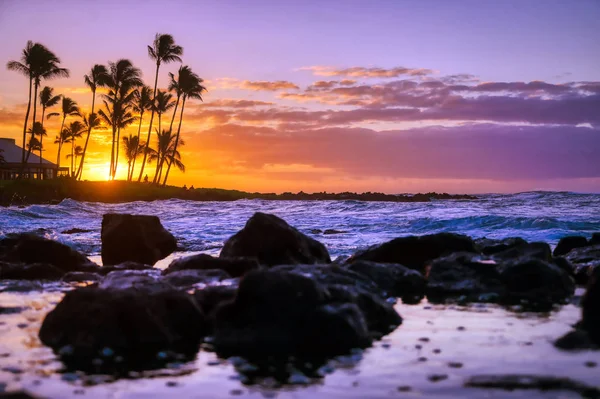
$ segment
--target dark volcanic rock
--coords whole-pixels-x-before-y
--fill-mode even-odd
[[[494,239],[482,238],[475,240],[475,243],[477,251],[485,255],[492,255],[501,252],[505,251],[512,248],[527,244],[527,241],[519,237],[511,237],[503,239]]]
[[[76,271],[94,271],[99,267],[82,254],[61,243],[31,234],[23,233],[25,234],[10,234],[5,238],[0,241],[0,260],[9,263],[14,263],[31,264],[38,263],[49,264],[65,272]]]
[[[102,230],[101,234],[102,242],[102,261],[104,265],[115,265],[123,262],[130,261],[146,264],[153,265],[159,260],[164,258],[177,249],[177,244],[174,236],[163,227],[158,217],[145,215],[113,214],[104,214],[102,222]]]
[[[552,252],[550,246],[544,242],[533,242],[513,247],[503,251],[495,253],[492,258],[500,261],[509,260],[526,257],[531,258],[536,258],[548,262],[552,262]]]
[[[392,240],[382,244],[372,246],[364,250],[358,252],[349,258],[347,262],[350,263],[360,260],[371,261],[381,263],[393,263],[400,264],[424,273],[426,264],[429,261],[451,253],[464,251],[469,252],[475,252],[475,246],[473,241],[469,237],[462,235],[450,233],[439,233],[430,235],[401,237]]]
[[[476,375],[471,377],[465,382],[465,386],[489,389],[502,389],[507,391],[522,390],[561,391],[572,391],[586,398],[600,398],[600,389],[568,378],[563,377],[536,375],[522,375],[516,374],[500,375],[493,374],[489,375]]]
[[[371,340],[363,315],[355,304],[347,303],[327,303],[328,291],[313,279],[298,274],[281,271],[251,271],[242,280],[234,300],[220,306],[215,315],[214,343],[217,351],[223,354],[237,354],[251,358],[282,357],[293,355],[304,357],[316,357],[336,355],[348,352],[353,348],[370,346]]]
[[[581,303],[582,309],[582,315],[581,328],[585,330],[589,333],[592,340],[598,345],[600,345],[600,268],[597,268],[594,272],[585,294],[582,299]]]
[[[34,263],[30,264],[12,263],[8,263],[0,261],[0,279],[17,280],[60,280],[65,273],[64,271],[48,263]]]
[[[380,288],[391,296],[398,297],[402,297],[405,302],[413,302],[420,299],[424,296],[425,288],[425,280],[422,274],[399,264],[387,263],[380,263],[365,261],[357,261],[349,264],[348,269],[366,276],[376,283]]]
[[[91,232],[94,230],[86,229],[77,228],[73,228],[71,229],[65,230],[60,233],[63,234],[74,234]]]
[[[209,269],[207,270],[182,270],[170,273],[162,278],[162,281],[176,287],[188,287],[198,283],[202,283],[207,285],[212,284],[231,278],[229,274],[223,270],[213,269]]]
[[[594,271],[600,267],[600,245],[595,245],[575,249],[574,249],[565,255],[565,259],[569,262],[573,269],[573,272],[576,278],[577,284],[586,285]]]
[[[159,291],[165,289],[171,288],[166,282],[162,281],[159,270],[155,269],[150,270],[124,270],[111,272],[105,276],[99,285],[100,288],[105,289],[117,289],[121,290],[133,288],[135,289],[151,291]]]
[[[591,238],[589,241],[589,245],[600,245],[600,232],[596,233],[593,233]]]
[[[57,306],[46,317],[38,335],[44,344],[54,349],[67,363],[74,362],[85,369],[94,359],[101,359],[105,362],[109,362],[118,357],[124,358],[124,362],[139,363],[144,368],[149,367],[159,351],[171,351],[196,354],[206,330],[206,324],[201,310],[191,295],[171,289],[154,292],[132,289],[104,289],[92,287],[85,287],[68,292]]]
[[[197,302],[202,309],[205,315],[212,316],[213,312],[221,303],[231,301],[235,297],[237,290],[237,285],[214,285],[205,287],[194,292],[194,296]]]
[[[588,242],[586,238],[582,236],[568,236],[561,238],[556,247],[553,253],[554,256],[559,256],[564,255],[568,253],[575,248],[579,248],[587,246]]]
[[[62,282],[86,282],[91,281],[96,282],[101,280],[102,276],[98,273],[86,272],[69,272],[62,277]]]
[[[432,262],[428,275],[427,295],[431,301],[440,301],[448,298],[462,297],[461,299],[469,301],[492,302],[500,302],[510,304],[514,304],[524,302],[535,310],[544,310],[558,302],[562,302],[573,294],[575,287],[573,280],[567,272],[555,265],[533,257],[525,257],[507,260],[493,259],[478,254],[462,253],[456,253],[446,257],[437,259]]]
[[[427,296],[432,302],[441,301],[448,297],[457,297],[464,296],[470,301],[493,302],[497,301],[506,293],[496,262],[484,256],[477,254],[461,252],[437,259],[432,262],[428,273]]]
[[[323,244],[305,235],[281,219],[274,215],[257,212],[247,221],[245,227],[226,241],[220,254],[220,258],[245,257],[254,257],[262,264],[269,266],[284,264],[305,264],[330,263],[331,259],[327,250]]]
[[[341,234],[346,233],[346,231],[342,231],[334,229],[327,229],[322,233],[325,235],[330,235]]]
[[[152,265],[143,264],[131,261],[127,261],[117,265],[105,266],[100,267],[97,272],[102,275],[106,275],[114,271],[137,270],[141,271],[146,270],[154,270]]]
[[[224,271],[233,277],[240,277],[248,272],[259,268],[259,262],[254,258],[239,257],[229,258],[216,258],[206,254],[199,254],[174,260],[163,272],[164,276],[176,271],[195,269],[199,270],[218,269]]]

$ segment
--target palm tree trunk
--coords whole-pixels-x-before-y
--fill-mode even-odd
[[[177,98],[176,105],[175,105],[172,117],[169,128],[169,132],[172,132],[173,125],[176,114],[180,101],[181,95],[178,95]],[[162,176],[163,167],[165,159],[165,155],[163,155],[159,157],[160,162],[159,169],[158,181],[159,183]]]
[[[116,127],[113,123],[112,132],[112,141],[111,156],[109,174],[109,180],[113,179],[112,178],[112,175],[114,159],[114,148],[116,131]],[[114,119],[113,122],[114,124]]]
[[[74,136],[71,141],[72,146],[71,147],[71,177],[74,177],[74,147],[75,141]]]
[[[25,119],[23,132],[22,151],[22,169],[23,169],[21,173],[22,174],[25,167],[25,161],[26,141],[26,137],[28,120],[31,106],[31,99],[32,91],[33,79],[34,78],[30,77],[29,88],[29,96]]]
[[[35,85],[34,83],[33,112],[33,116],[31,133],[30,142],[35,137],[34,128],[36,120],[37,104],[37,94],[39,86],[39,81],[36,80]],[[27,152],[25,160],[25,164],[27,164],[32,150],[31,145],[27,150]]]
[[[43,133],[44,119],[46,107],[42,105],[42,114],[41,121],[42,131],[40,137],[40,142],[39,159],[40,157],[39,163],[40,165],[38,179],[42,181],[42,171],[43,173],[42,164],[42,160],[43,140]]]
[[[139,146],[140,140],[141,129],[143,117],[143,112],[141,112],[140,115],[140,122],[138,127],[137,140]],[[128,181],[132,181],[133,177],[133,173],[135,168],[136,159],[137,157],[133,159],[133,160],[131,168],[131,173],[129,174],[128,172]]]
[[[60,155],[62,144],[62,132],[64,128],[65,118],[66,120],[66,114],[63,114],[63,119],[61,125],[61,126],[58,137],[59,137],[59,146],[57,158],[57,172],[58,174],[58,169],[60,166]]]
[[[159,72],[160,62],[157,62],[157,65],[155,77],[155,82],[152,101],[155,101],[156,92],[157,90],[158,76]],[[153,122],[154,114],[154,106],[152,109],[150,122],[146,144],[149,145],[151,136],[151,131]],[[140,172],[138,179],[138,182],[140,182],[142,178],[147,157],[147,152],[144,152],[144,155]]]
[[[180,135],[180,132],[182,121],[186,98],[184,94],[183,98],[181,111],[177,134],[173,151],[171,157],[174,158],[175,154],[176,154]],[[163,183],[163,186],[166,186],[167,181],[171,166],[173,163],[173,158],[172,160],[171,158],[171,162],[168,162],[168,166]]]
[[[83,152],[81,157],[79,169],[78,169],[76,178],[80,180],[81,180],[84,162],[85,157],[90,136],[91,136],[91,132],[92,128],[91,121],[92,115],[94,114],[95,100],[95,90],[93,90],[93,98],[91,110],[88,123],[90,123],[90,126],[88,126],[88,130],[86,140],[84,146]]]
[[[117,130],[117,138],[115,148],[115,160],[113,174],[113,180],[115,180],[115,178],[117,171],[119,154],[119,150],[120,146],[119,147],[120,139],[120,131],[121,129],[120,126]]]

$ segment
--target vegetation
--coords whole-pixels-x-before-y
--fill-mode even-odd
[[[56,167],[60,167],[61,153],[64,145],[70,143],[70,176],[78,181],[82,179],[90,137],[99,129],[110,129],[112,134],[109,173],[108,180],[114,180],[118,170],[120,149],[124,151],[128,167],[127,180],[133,180],[137,159],[143,156],[139,170],[138,182],[142,180],[147,163],[156,162],[153,183],[166,185],[171,165],[184,172],[185,168],[178,148],[185,143],[181,138],[181,128],[186,99],[197,99],[202,101],[202,92],[207,90],[202,84],[203,80],[187,66],[180,66],[177,77],[171,73],[167,92],[158,89],[160,68],[163,63],[182,62],[183,48],[175,43],[174,38],[168,34],[156,34],[153,43],[148,46],[148,55],[156,64],[153,88],[144,84],[141,71],[130,60],[122,59],[103,65],[96,63],[84,77],[84,82],[91,92],[92,96],[90,113],[84,115],[75,101],[63,95],[55,94],[53,88],[46,86],[37,94],[42,81],[62,77],[69,77],[69,71],[60,66],[60,59],[41,43],[28,42],[19,60],[7,62],[7,68],[23,75],[29,79],[28,104],[24,120],[22,163],[24,169],[31,151],[39,152],[41,161],[45,135],[44,120],[54,116],[62,116],[60,128],[54,142],[58,146]],[[141,128],[146,111],[150,111],[150,119],[146,141],[141,141]],[[103,108],[96,111],[96,96],[98,88],[106,88],[106,93],[101,95]],[[137,121],[137,135],[128,134],[121,139],[121,133]],[[163,118],[173,110],[168,130],[163,129]],[[48,109],[57,105],[61,107],[60,112],[45,113]],[[38,100],[42,111],[41,122],[37,121],[37,108]],[[177,132],[173,131],[174,121],[179,116]],[[83,147],[75,143],[85,135]],[[152,139],[153,126],[156,134],[156,140]],[[158,126],[153,125],[156,113]],[[67,123],[68,117],[77,119]],[[34,108],[29,122],[32,103]],[[154,141],[156,148],[150,146]]]

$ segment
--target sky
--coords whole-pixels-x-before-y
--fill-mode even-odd
[[[204,100],[187,102],[182,121],[182,156],[187,172],[172,172],[170,184],[266,192],[375,191],[390,193],[439,192],[464,193],[514,192],[537,190],[600,192],[600,2],[596,0],[516,0],[488,1],[404,0],[176,1],[40,1],[0,0],[0,62],[18,60],[28,40],[42,43],[58,55],[71,77],[42,82],[76,101],[88,113],[92,96],[82,77],[95,64],[127,58],[143,71],[144,81],[152,86],[155,69],[145,50],[157,33],[170,33],[184,49],[183,62],[205,80]],[[0,137],[21,137],[27,100],[28,80],[4,67],[0,69]],[[86,160],[84,179],[107,179],[110,154],[109,131],[94,131]],[[51,143],[61,127],[57,118],[45,122],[49,137],[43,156],[56,163],[57,146]],[[180,63],[161,65],[158,88],[168,87],[168,72],[176,72]],[[128,166],[122,161],[117,176],[124,177]],[[137,122],[121,134],[137,134]],[[147,133],[149,120],[144,118],[141,129]]]

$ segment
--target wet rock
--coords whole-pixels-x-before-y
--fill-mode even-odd
[[[63,299],[44,319],[39,335],[42,342],[56,351],[67,364],[76,364],[85,370],[93,362],[97,367],[99,363],[109,364],[112,360],[120,359],[127,364],[136,364],[143,368],[149,368],[157,353],[163,351],[170,351],[195,354],[206,331],[206,327],[203,313],[191,295],[172,289],[166,289],[156,292],[133,289],[105,289],[93,287],[86,287],[67,292]],[[102,362],[94,362],[99,357]]]
[[[546,376],[536,375],[528,375],[510,374],[508,375],[476,375],[471,377],[465,382],[465,386],[490,389],[501,389],[506,390],[529,389],[545,391],[571,391],[579,394],[584,397],[593,398],[600,398],[600,389],[565,377]]]
[[[13,314],[17,314],[22,312],[28,308],[24,307],[8,307],[0,306],[0,315]]]
[[[368,347],[371,341],[363,315],[355,304],[340,304],[326,303],[328,296],[327,290],[313,279],[294,273],[270,270],[250,272],[242,279],[237,293],[233,301],[221,305],[217,310],[215,316],[214,344],[218,352],[225,354],[235,354],[251,358],[282,357],[293,356],[310,357],[331,356],[345,353],[354,348]]]
[[[90,282],[88,281],[96,282],[101,281],[102,277],[99,273],[85,272],[69,272],[64,275],[62,279],[63,282]]]
[[[588,247],[577,248],[572,250],[563,257],[568,261],[572,268],[578,284],[582,285],[586,285],[594,271],[600,267],[600,245],[586,246]]]
[[[61,232],[61,234],[75,234],[91,232],[94,231],[89,229],[74,228],[70,228],[72,229],[68,229]]]
[[[572,250],[578,248],[584,247],[589,245],[588,241],[585,237],[581,236],[567,236],[562,238],[561,238],[556,247],[553,253],[554,256],[559,256],[564,255],[568,253]]]
[[[202,309],[205,315],[212,316],[213,312],[219,305],[219,304],[233,300],[237,291],[237,285],[214,285],[202,288],[195,291],[194,294],[196,301]]]
[[[347,233],[348,232],[334,229],[327,229],[322,233],[325,235],[331,235]]]
[[[164,276],[177,271],[195,269],[200,270],[217,269],[225,271],[228,274],[233,277],[240,277],[252,270],[255,270],[259,268],[259,262],[254,258],[240,257],[226,258],[222,257],[218,258],[213,257],[207,254],[199,254],[174,260],[163,272]]]
[[[61,243],[31,234],[24,233],[22,234],[10,234],[4,239],[0,240],[0,260],[9,263],[34,264],[37,263],[49,264],[65,272],[76,271],[94,271],[99,267],[82,254]]]
[[[581,328],[585,330],[589,333],[591,339],[598,345],[600,345],[600,269],[596,269],[587,288],[586,292],[581,301],[582,313]]]
[[[312,234],[321,234],[324,232],[320,229],[311,229],[310,232]]]
[[[161,280],[175,287],[188,287],[198,283],[202,283],[207,285],[214,284],[223,280],[229,279],[231,276],[223,270],[213,269],[206,270],[180,270],[169,274],[163,277]]]
[[[159,260],[164,258],[177,249],[177,244],[174,236],[163,227],[158,217],[146,215],[112,214],[104,214],[102,222],[102,230],[101,234],[102,244],[101,256],[104,265],[115,265],[127,261],[132,261],[145,264],[153,265]]]
[[[387,263],[380,263],[365,261],[357,261],[349,264],[348,269],[368,277],[384,291],[390,296],[398,297],[402,297],[403,301],[412,303],[419,300],[424,296],[425,288],[425,280],[422,274],[399,264]]]
[[[166,282],[162,281],[159,270],[154,269],[152,270],[129,270],[115,271],[107,274],[98,286],[102,289],[113,290],[120,290],[133,289],[149,291],[159,291],[171,288]]]
[[[131,261],[127,261],[116,265],[107,266],[103,266],[99,268],[98,273],[104,276],[114,271],[138,270],[139,271],[150,270],[154,270],[152,265],[144,264]]]
[[[254,257],[262,264],[269,266],[284,264],[303,264],[330,263],[331,259],[327,250],[323,244],[303,234],[283,220],[274,215],[257,212],[247,221],[245,227],[226,241],[220,254],[220,258],[243,257]]]
[[[587,331],[577,328],[576,328],[558,339],[554,342],[554,346],[560,349],[565,350],[593,350],[600,349],[600,346],[595,343],[594,342]]]
[[[469,237],[462,235],[450,233],[439,233],[430,235],[401,237],[382,244],[374,245],[351,256],[347,263],[351,263],[360,260],[371,261],[381,263],[393,263],[400,264],[419,271],[424,274],[427,262],[437,258],[451,253],[463,251],[470,252],[475,252],[475,246],[473,241]]]
[[[552,262],[552,254],[550,246],[544,242],[532,242],[517,246],[516,246],[500,252],[495,253],[492,258],[500,261],[505,260],[510,260],[520,258],[536,258],[548,262]]]
[[[17,263],[8,263],[0,261],[0,279],[13,280],[60,280],[65,273],[64,271],[48,263],[33,263],[29,264]]]
[[[593,233],[592,236],[589,241],[589,245],[600,245],[600,232],[596,233]]]
[[[527,244],[527,241],[519,237],[511,237],[503,239],[494,239],[482,238],[475,240],[475,244],[477,251],[485,255],[492,255],[501,252],[505,251],[512,248]]]
[[[0,392],[0,399],[40,399],[40,397],[34,395],[28,392],[24,391],[15,391],[11,392]]]
[[[5,280],[0,287],[0,292],[20,292],[41,291],[45,288],[39,281],[23,280]]]

